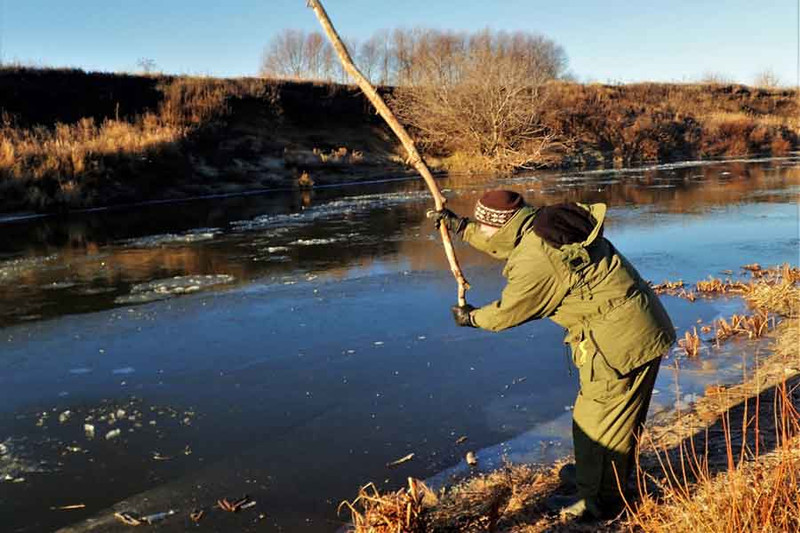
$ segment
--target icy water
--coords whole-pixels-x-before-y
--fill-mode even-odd
[[[569,413],[577,388],[559,328],[544,320],[497,334],[455,327],[449,313],[456,291],[437,237],[423,216],[432,201],[418,180],[90,212],[62,218],[5,219],[0,224],[0,522],[4,531],[46,531],[73,524],[76,530],[114,531],[110,508],[146,513],[177,510],[160,528],[179,531],[190,527],[187,512],[248,494],[257,505],[241,513],[208,512],[201,525],[218,530],[335,531],[341,524],[336,505],[369,481],[394,490],[410,475],[442,484],[465,472],[464,452],[475,450],[484,469],[502,460],[541,461],[569,453]],[[453,177],[441,182],[453,209],[464,214],[487,187],[514,188],[535,205],[567,200],[610,204],[606,235],[650,281],[740,276],[742,264],[799,263],[800,156],[771,160],[681,164],[620,171],[541,173],[504,180]],[[694,362],[670,354],[660,375],[653,413],[689,402],[709,383],[737,380],[748,363],[741,355],[754,347],[735,345]],[[502,287],[501,265],[460,245],[457,251],[472,288],[467,299],[478,306],[496,297]],[[679,332],[740,310],[738,299],[689,301],[662,297]],[[413,459],[393,469],[386,465],[412,452]],[[675,395],[676,361],[680,370],[680,392]]]

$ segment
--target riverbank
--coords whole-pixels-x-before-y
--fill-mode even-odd
[[[13,68],[0,69],[0,199],[0,211],[60,211],[150,201],[332,184],[410,175],[401,147],[355,86],[247,78],[227,79],[88,73],[77,70]],[[553,82],[547,86],[547,106],[539,119],[550,141],[537,159],[540,167],[601,167],[691,159],[785,154],[798,149],[800,107],[796,91],[759,89],[736,85],[646,84],[609,86]],[[429,149],[426,158],[434,170],[458,172],[489,169],[479,153],[453,151],[441,146]],[[380,89],[391,102],[392,88]]]
[[[60,211],[149,201],[236,194],[262,190],[296,188],[408,175],[391,136],[353,87],[309,83],[283,83],[261,79],[226,79],[117,75],[68,70],[0,69],[0,99],[3,103],[0,138],[0,211]]]
[[[800,383],[800,270],[786,266],[781,269],[755,270],[755,279],[743,295],[753,313],[768,314],[780,323],[769,335],[772,352],[761,360],[754,353],[755,365],[749,373],[745,370],[742,383],[726,386],[711,386],[685,410],[674,410],[667,416],[650,419],[641,439],[641,450],[635,479],[629,484],[628,509],[616,519],[601,523],[582,524],[562,521],[547,510],[546,501],[551,495],[571,493],[560,482],[558,472],[568,459],[546,468],[516,464],[463,482],[436,494],[417,481],[409,480],[409,489],[381,495],[373,486],[363,487],[354,501],[342,504],[352,514],[352,531],[392,531],[399,523],[404,531],[421,532],[450,531],[568,532],[610,532],[633,531],[664,532],[727,531],[795,531],[800,525],[800,508],[796,499],[800,467],[800,399],[795,392]],[[738,334],[753,335],[743,328],[732,336],[718,323],[713,337],[723,343]]]

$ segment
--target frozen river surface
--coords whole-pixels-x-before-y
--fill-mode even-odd
[[[497,334],[455,327],[449,314],[456,292],[439,241],[423,215],[432,202],[420,182],[408,181],[96,212],[0,222],[0,524],[8,531],[43,531],[71,525],[77,529],[116,530],[102,525],[113,507],[145,514],[174,509],[179,513],[162,524],[164,529],[184,530],[191,510],[247,494],[258,504],[242,514],[208,513],[209,528],[251,530],[267,524],[279,531],[335,531],[341,524],[336,505],[369,481],[394,490],[409,476],[444,482],[458,470],[466,450],[476,450],[484,468],[505,455],[514,460],[541,461],[569,453],[569,412],[577,387],[558,328],[545,320]],[[800,194],[800,157],[759,161],[685,164],[621,171],[534,174],[509,180],[443,179],[450,207],[465,215],[486,187],[514,188],[534,205],[569,200],[610,204],[606,235],[648,279],[696,281],[712,276],[739,276],[742,264],[798,263],[798,198]],[[681,361],[681,394],[674,396],[674,353],[659,376],[654,412],[688,400],[708,382],[736,380],[743,364],[740,350],[708,354],[701,362]],[[472,286],[467,300],[476,305],[490,302],[502,289],[501,265],[460,246],[457,251]],[[688,301],[663,297],[679,331],[740,310],[738,300]],[[412,452],[413,459],[394,469],[385,465]],[[86,507],[67,511],[58,507],[80,504]]]

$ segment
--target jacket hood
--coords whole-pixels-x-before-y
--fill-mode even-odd
[[[591,214],[595,221],[595,225],[588,237],[580,244],[585,247],[589,246],[601,235],[607,211],[607,205],[603,203],[588,204],[582,204],[578,203],[577,205],[586,210]]]
[[[590,204],[583,204],[577,203],[579,207],[589,212],[595,222],[594,226],[589,234],[583,241],[562,245],[559,249],[562,255],[562,259],[569,269],[574,272],[581,269],[590,263],[590,258],[587,248],[593,244],[602,234],[604,222],[607,210],[607,205],[602,203]]]
[[[484,233],[480,231],[478,223],[470,224],[465,231],[464,240],[468,241],[471,246],[499,260],[507,259],[530,227],[537,209],[529,205],[519,209],[510,220],[493,235],[487,238]]]

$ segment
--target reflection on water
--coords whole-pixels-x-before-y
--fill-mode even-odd
[[[368,273],[375,262],[402,262],[412,269],[438,268],[443,260],[431,248],[432,233],[423,220],[430,201],[421,179],[333,189],[273,193],[264,195],[112,210],[4,223],[0,235],[0,326],[65,314],[98,310],[130,302],[131,291],[139,284],[178,276],[229,275],[240,283],[256,279],[276,282],[295,273],[310,271],[335,278]],[[662,214],[703,214],[715,208],[743,203],[786,203],[799,195],[800,169],[797,157],[759,162],[733,162],[687,166],[679,164],[639,170],[562,173],[544,172],[497,181],[489,177],[456,176],[440,181],[453,209],[468,214],[477,196],[489,185],[517,189],[534,205],[569,200],[587,202],[602,201],[620,209],[609,219],[609,227],[654,224]]]

